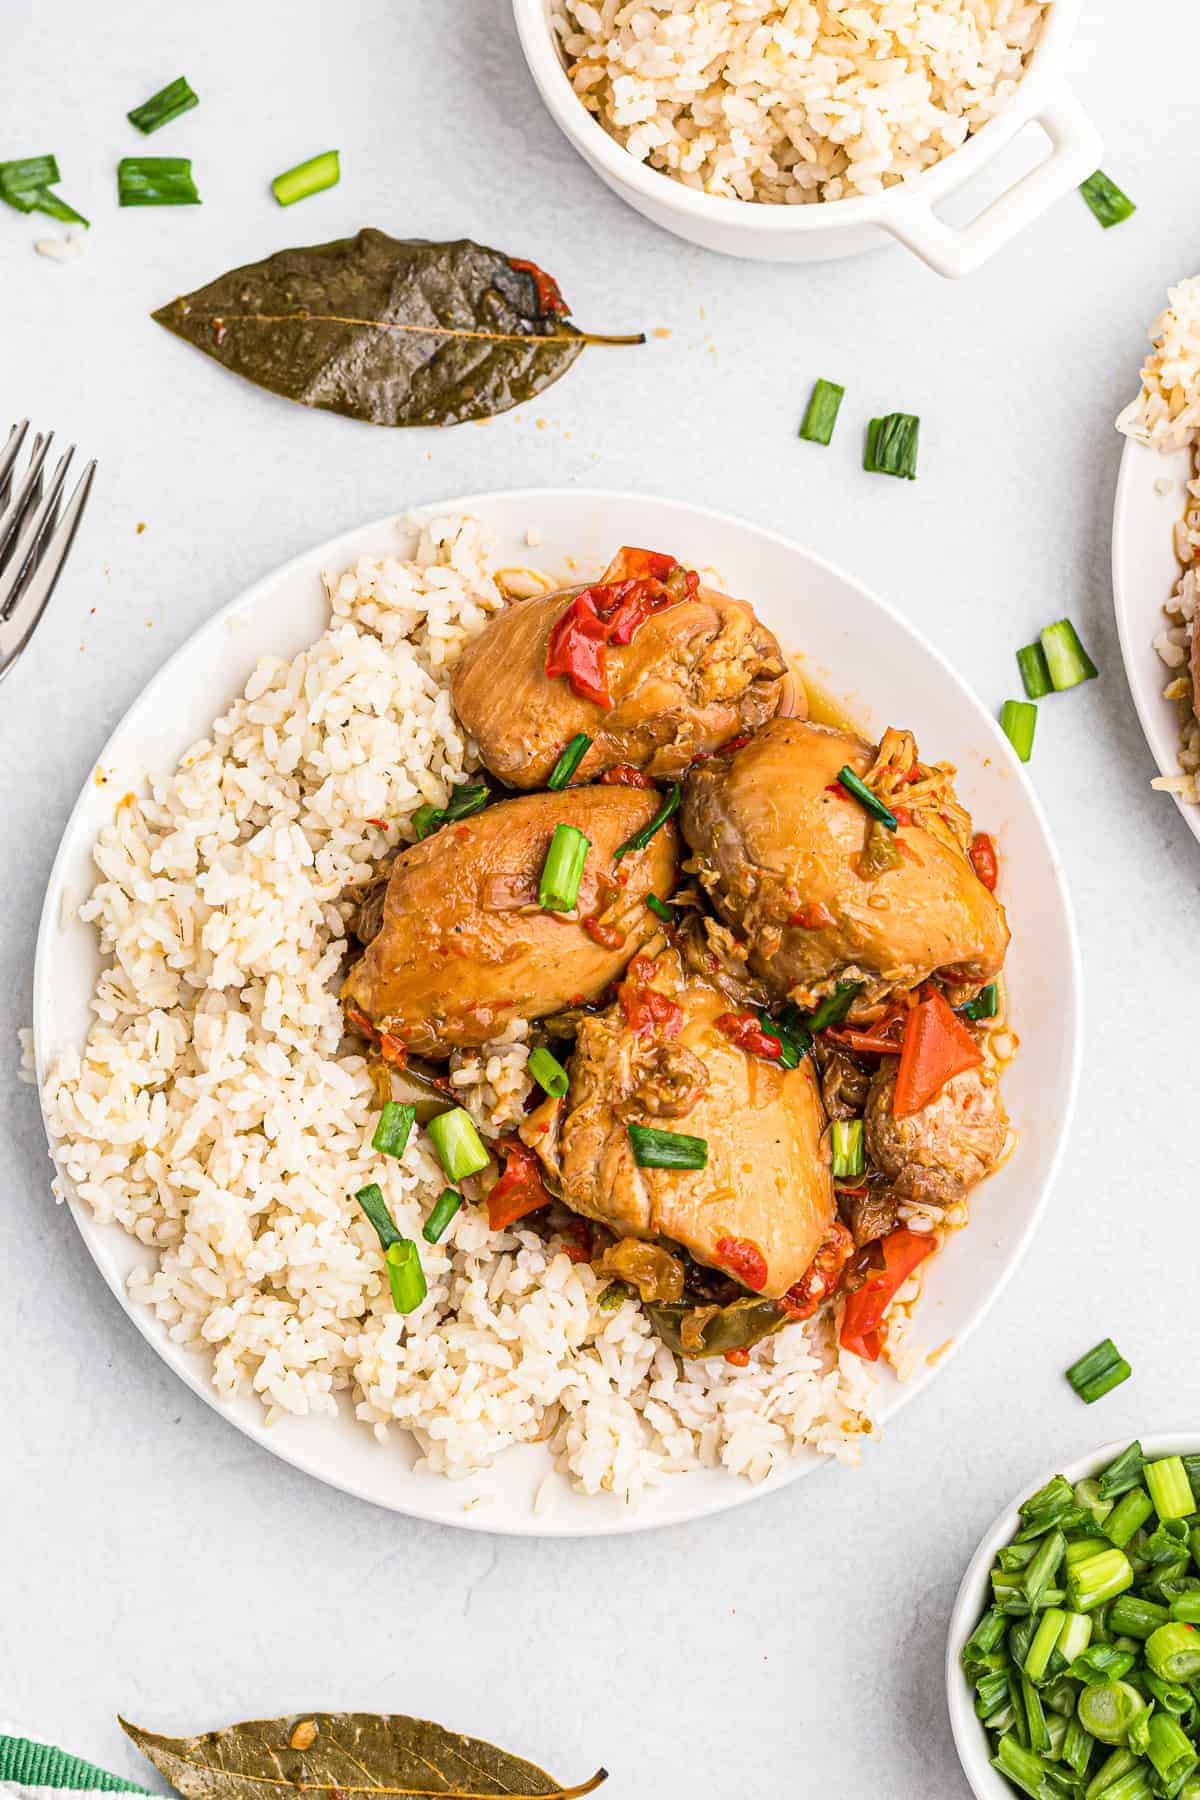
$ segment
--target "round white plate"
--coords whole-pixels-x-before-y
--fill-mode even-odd
[[[1050,1189],[1069,1125],[1078,1073],[1081,977],[1065,882],[1041,810],[997,726],[938,653],[894,612],[838,570],[783,538],[730,517],[651,497],[570,490],[537,490],[466,497],[427,511],[474,513],[490,532],[498,562],[540,566],[562,575],[571,556],[580,576],[600,571],[621,542],[667,548],[682,560],[717,570],[729,591],[746,596],[813,677],[874,732],[893,721],[914,728],[927,754],[959,765],[961,797],[1002,848],[1002,892],[1015,932],[1007,970],[1022,1050],[1006,1080],[1006,1101],[1022,1141],[1015,1157],[976,1195],[975,1220],[932,1264],[918,1316],[929,1352],[962,1342],[983,1317],[1029,1243]],[[65,1046],[83,1044],[99,959],[94,932],[72,916],[93,881],[90,847],[121,795],[153,773],[164,775],[237,695],[259,655],[292,655],[317,636],[327,621],[320,571],[396,551],[401,541],[394,519],[356,529],[300,556],[219,611],[156,675],[115,731],[102,756],[103,786],[89,775],[67,826],[48,887],[37,947],[34,1006],[39,1079]],[[549,1465],[542,1446],[521,1446],[501,1457],[494,1472],[494,1498],[467,1510],[475,1489],[416,1471],[402,1433],[383,1447],[356,1421],[346,1400],[338,1419],[290,1419],[266,1429],[256,1401],[217,1402],[202,1358],[177,1347],[150,1313],[127,1302],[125,1277],[145,1252],[116,1226],[101,1226],[72,1195],[74,1218],[101,1272],[144,1336],[190,1387],[271,1452],[335,1486],[400,1512],[481,1530],[536,1535],[594,1535],[681,1521],[735,1506],[815,1468],[816,1456],[799,1458],[758,1488],[716,1469],[674,1477],[636,1509],[562,1489],[551,1508],[535,1516],[531,1500]],[[887,1420],[931,1380],[944,1354],[901,1386],[885,1371],[882,1416]],[[524,543],[531,525],[543,534],[536,551]]]
[[[1129,438],[1123,454],[1114,508],[1113,543],[1113,582],[1116,619],[1126,673],[1143,730],[1160,774],[1178,774],[1178,725],[1173,704],[1162,697],[1171,675],[1152,646],[1152,639],[1164,628],[1163,608],[1181,574],[1173,549],[1174,528],[1185,508],[1187,482],[1193,473],[1191,451],[1163,454]],[[1200,840],[1200,805],[1174,800],[1191,832]],[[1165,796],[1151,794],[1149,798],[1163,803]]]

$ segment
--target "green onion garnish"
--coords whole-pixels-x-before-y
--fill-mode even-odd
[[[999,720],[1002,729],[1012,745],[1017,757],[1024,763],[1028,763],[1032,752],[1037,719],[1037,706],[1030,702],[1006,700],[1001,708]]]
[[[1151,1669],[1160,1679],[1172,1682],[1191,1682],[1200,1672],[1200,1634],[1185,1623],[1173,1621],[1156,1630],[1146,1642],[1145,1653]]]
[[[552,791],[560,791],[567,786],[591,745],[592,739],[586,733],[578,733],[569,742],[557,761],[547,781],[547,787]]]
[[[974,1021],[996,1017],[999,1008],[997,983],[991,982],[983,987],[974,999],[957,1009],[962,1016]]]
[[[485,1169],[490,1159],[470,1115],[461,1107],[456,1107],[431,1119],[426,1128],[445,1173],[450,1181],[455,1182]]]
[[[1125,1492],[1115,1506],[1102,1527],[1105,1535],[1116,1547],[1124,1549],[1153,1513],[1153,1503],[1145,1489],[1139,1485]]]
[[[763,1030],[779,1043],[778,1061],[782,1067],[789,1070],[797,1068],[805,1055],[812,1049],[813,1040],[811,1034],[800,1020],[799,1010],[793,1007],[792,1011],[797,1015],[795,1022],[786,1025],[780,1020],[775,1019],[764,1009],[758,1011],[758,1018]]]
[[[1196,1502],[1182,1459],[1177,1455],[1146,1464],[1142,1474],[1160,1520],[1164,1522],[1188,1517],[1196,1511]]]
[[[1086,1404],[1091,1404],[1130,1377],[1131,1367],[1120,1354],[1110,1338],[1106,1338],[1068,1368],[1065,1375],[1076,1393]]]
[[[627,1129],[635,1161],[639,1166],[656,1168],[694,1170],[706,1168],[708,1153],[707,1141],[703,1138],[630,1124]]]
[[[1145,1640],[1161,1625],[1169,1622],[1171,1616],[1168,1607],[1147,1600],[1127,1592],[1112,1602],[1105,1622],[1108,1630],[1115,1636],[1126,1636]]]
[[[36,194],[36,210],[60,222],[70,224],[78,224],[90,230],[90,221],[59,196],[47,189],[39,189]]]
[[[867,432],[863,466],[867,472],[880,473],[911,480],[916,479],[919,428],[920,422],[917,416],[900,413],[894,413],[870,421]]]
[[[0,193],[15,204],[14,195],[33,193],[42,188],[56,185],[60,179],[59,167],[53,153],[0,162]],[[34,210],[23,206],[21,210]]]
[[[1080,185],[1080,191],[1093,214],[1104,228],[1108,229],[1130,217],[1136,210],[1135,204],[1102,171],[1097,170]]]
[[[1018,650],[1016,656],[1026,695],[1031,701],[1046,697],[1054,690],[1044,650],[1039,640]]]
[[[428,1243],[433,1244],[439,1241],[463,1203],[462,1197],[453,1187],[448,1187],[443,1190],[431,1211],[422,1229],[422,1235]]]
[[[155,206],[200,204],[200,197],[192,176],[190,159],[161,157],[122,158],[118,165],[118,201],[120,206]]]
[[[645,904],[661,921],[672,926],[675,922],[675,914],[671,907],[657,896],[651,893],[645,896]]]
[[[837,982],[833,992],[822,999],[814,1010],[803,1022],[810,1033],[816,1033],[829,1027],[843,1023],[856,997],[862,990],[864,983],[860,981]],[[789,1010],[786,1006],[780,1016],[785,1028],[789,1028]]]
[[[491,791],[485,783],[462,783],[451,790],[451,796],[445,807],[440,808],[425,802],[412,813],[411,822],[418,841],[422,841],[448,824],[470,816],[486,808],[491,799]]]
[[[542,909],[564,912],[571,911],[576,905],[587,855],[590,848],[590,840],[574,826],[560,822],[555,828],[541,873],[538,892],[538,903]]]
[[[839,409],[845,392],[844,387],[821,378],[815,384],[799,432],[800,439],[827,446],[830,442],[836,425]]]
[[[331,150],[319,154],[278,175],[271,183],[273,194],[281,206],[287,206],[337,184],[340,178],[339,151]]]
[[[838,772],[837,781],[874,818],[894,832],[898,829],[898,822],[895,816],[888,808],[866,785],[847,764]]]
[[[1158,1776],[1164,1792],[1179,1794],[1187,1777],[1200,1761],[1196,1747],[1170,1712],[1161,1711],[1153,1714],[1147,1713],[1146,1754]]]
[[[529,1073],[545,1093],[555,1098],[562,1098],[567,1094],[569,1087],[569,1077],[566,1069],[548,1049],[538,1046],[531,1051],[528,1061]]]
[[[1133,1718],[1144,1708],[1145,1702],[1135,1688],[1122,1681],[1109,1681],[1085,1687],[1079,1697],[1078,1716],[1083,1728],[1102,1743],[1113,1745],[1123,1744]]]
[[[859,1177],[864,1171],[865,1165],[863,1142],[863,1119],[856,1118],[851,1120],[835,1120],[831,1127],[832,1174],[835,1178],[846,1179]]]
[[[617,862],[629,852],[643,850],[680,805],[682,794],[681,786],[677,781],[672,787],[665,801],[651,821],[619,846],[613,853],[613,861]]]
[[[399,1236],[386,1250],[385,1257],[394,1308],[398,1313],[408,1314],[414,1311],[426,1297],[427,1285],[417,1244],[411,1240]]]
[[[355,1198],[377,1233],[382,1248],[386,1251],[393,1242],[400,1241],[402,1235],[397,1229],[388,1210],[380,1187],[375,1183],[371,1183],[356,1192]]]
[[[1067,1589],[1073,1610],[1086,1613],[1114,1598],[1133,1584],[1135,1576],[1132,1566],[1122,1550],[1114,1546],[1082,1559],[1067,1570]]]
[[[444,820],[444,810],[427,802],[416,808],[410,820],[418,841],[422,841],[439,829]]]
[[[149,135],[198,105],[198,98],[185,77],[181,76],[126,115],[130,122],[144,134]]]
[[[395,1158],[403,1157],[415,1120],[416,1114],[414,1106],[388,1100],[382,1108],[378,1124],[372,1140],[372,1147],[379,1153]]]
[[[1098,1477],[1098,1489],[1101,1499],[1114,1499],[1138,1485],[1144,1465],[1144,1459],[1140,1442],[1135,1439]]]
[[[1040,636],[1050,678],[1055,691],[1063,691],[1097,676],[1099,672],[1085,650],[1072,623],[1067,619],[1062,619],[1041,632]]]

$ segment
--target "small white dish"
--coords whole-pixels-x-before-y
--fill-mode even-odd
[[[730,592],[747,596],[814,680],[872,732],[896,721],[913,729],[930,754],[957,764],[961,797],[1001,849],[1001,891],[1015,930],[1006,973],[1021,1050],[1005,1078],[1005,1099],[1020,1140],[1018,1151],[974,1196],[975,1220],[932,1262],[915,1321],[927,1356],[904,1384],[883,1373],[879,1417],[885,1423],[926,1386],[986,1314],[1028,1248],[1053,1185],[1073,1112],[1083,1042],[1079,953],[1063,873],[1038,801],[997,724],[937,651],[891,608],[827,562],[774,533],[709,510],[645,495],[550,489],[467,496],[421,510],[474,514],[492,537],[496,564],[541,567],[560,577],[573,557],[577,580],[602,569],[619,542],[662,546],[690,564],[715,569]],[[362,526],[298,556],[215,614],[157,673],[118,726],[89,775],[67,825],[49,883],[40,924],[34,980],[34,1027],[39,1083],[65,1046],[83,1046],[100,959],[95,932],[74,914],[96,879],[90,850],[121,796],[155,774],[164,777],[240,691],[259,657],[294,654],[323,631],[328,615],[320,573],[401,547],[394,518]],[[490,1532],[543,1536],[600,1535],[689,1520],[743,1504],[820,1466],[816,1455],[798,1456],[758,1487],[715,1468],[671,1477],[635,1511],[606,1496],[585,1497],[559,1483],[551,1510],[535,1514],[533,1502],[551,1467],[544,1445],[506,1450],[489,1478],[490,1500],[479,1505],[480,1482],[457,1484],[414,1469],[415,1445],[401,1432],[383,1446],[356,1420],[345,1396],[337,1418],[285,1419],[268,1428],[257,1400],[218,1401],[205,1360],[173,1343],[165,1326],[126,1295],[128,1272],[151,1256],[116,1225],[100,1225],[64,1179],[73,1216],[90,1252],[121,1306],[160,1356],[191,1389],[266,1449],[336,1487],[402,1513]],[[538,549],[527,547],[530,526],[541,532]]]
[[[1164,627],[1163,609],[1181,574],[1174,550],[1174,527],[1184,514],[1187,483],[1193,472],[1192,453],[1187,450],[1164,454],[1129,438],[1123,453],[1114,507],[1112,562],[1115,614],[1126,675],[1142,727],[1160,774],[1178,774],[1178,723],[1174,705],[1162,696],[1172,674],[1154,650],[1152,640]],[[1172,797],[1192,834],[1200,840],[1200,805]],[[1164,804],[1166,796],[1151,792],[1147,804]]]
[[[976,1800],[1013,1800],[1014,1788],[991,1764],[988,1737],[974,1711],[974,1696],[959,1664],[962,1649],[991,1600],[989,1573],[997,1551],[1009,1542],[1020,1527],[1019,1506],[1057,1474],[1062,1474],[1072,1485],[1099,1472],[1121,1454],[1131,1440],[1127,1438],[1112,1441],[1073,1461],[1048,1468],[1031,1478],[998,1515],[980,1543],[965,1572],[954,1603],[947,1640],[945,1668],[948,1706],[953,1736],[960,1762]],[[1190,1432],[1178,1431],[1139,1435],[1147,1461],[1176,1454],[1194,1454],[1200,1446],[1200,1436],[1194,1428]]]
[[[785,262],[821,261],[852,256],[898,239],[942,276],[959,277],[974,270],[1100,166],[1101,138],[1068,86],[1063,71],[1066,50],[1083,0],[1054,0],[1027,69],[1007,107],[955,152],[920,174],[877,195],[795,206],[734,200],[705,194],[634,158],[583,105],[569,82],[550,19],[550,0],[512,0],[522,50],[543,101],[565,137],[612,191],[657,225],[706,248],[751,259]],[[1049,156],[1017,180],[965,227],[950,226],[933,209],[972,177],[1030,123],[1038,124],[1051,142]]]

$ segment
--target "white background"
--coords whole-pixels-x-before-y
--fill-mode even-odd
[[[613,1794],[680,1800],[696,1791],[961,1798],[940,1659],[951,1598],[975,1539],[1010,1493],[1045,1465],[1134,1430],[1195,1420],[1197,847],[1169,802],[1150,795],[1150,765],[1130,704],[1110,609],[1109,520],[1120,442],[1111,430],[1166,284],[1200,266],[1194,71],[1200,66],[1200,13],[1190,0],[1091,0],[1073,51],[1073,80],[1106,137],[1105,168],[1141,205],[1136,219],[1106,234],[1072,195],[987,268],[959,286],[932,276],[900,249],[862,261],[787,270],[693,251],[612,199],[557,136],[528,81],[504,0],[205,0],[203,6],[4,0],[0,157],[54,149],[65,194],[94,221],[86,256],[65,267],[33,253],[46,224],[0,217],[0,428],[26,412],[98,457],[101,477],[72,564],[27,656],[0,694],[5,894],[0,988],[14,1075],[2,1085],[3,1189],[0,1197],[0,1713],[132,1773],[116,1711],[163,1731],[315,1706],[414,1711],[510,1745],[579,1780],[602,1760]],[[32,952],[42,890],[64,820],[110,729],[169,652],[222,602],[298,549],[409,502],[507,485],[563,484],[642,488],[738,512],[801,538],[908,611],[993,706],[1017,690],[1013,653],[1044,621],[1070,612],[1102,669],[1102,679],[1043,709],[1032,774],[1053,824],[1078,909],[1089,1009],[1081,1106],[1057,1194],[1035,1249],[985,1327],[854,1473],[832,1469],[734,1516],[637,1538],[592,1543],[504,1541],[409,1523],[325,1490],[259,1451],[172,1379],[102,1287],[68,1219],[50,1200],[47,1156],[34,1093],[15,1084],[15,1030],[29,1016]],[[388,433],[275,401],[220,371],[150,322],[148,313],[223,268],[370,223],[400,235],[473,236],[534,259],[559,276],[579,323],[603,331],[664,328],[641,352],[589,351],[555,390],[484,428]],[[204,204],[200,209],[117,212],[112,177],[119,156],[140,147],[123,116],[131,106],[183,70],[202,107],[153,141],[153,152],[193,155]],[[913,410],[923,417],[920,481],[867,478],[859,468],[862,423],[874,412]],[[1060,1372],[1100,1336],[1111,1333],[1134,1363],[1136,1377],[1090,1413],[1073,1398]],[[272,174],[329,144],[341,146],[340,188],[283,213],[267,189]],[[831,377],[848,388],[834,447],[801,444],[795,433],[813,379]]]

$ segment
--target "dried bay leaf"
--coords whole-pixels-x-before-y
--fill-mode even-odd
[[[309,1713],[268,1720],[249,1721],[190,1737],[174,1738],[150,1733],[120,1718],[122,1729],[185,1800],[268,1800],[271,1792],[325,1794],[335,1799],[366,1794],[401,1797],[405,1800],[490,1800],[494,1795],[516,1800],[537,1796],[544,1800],[580,1800],[607,1779],[603,1769],[582,1785],[565,1788],[536,1765],[485,1742],[409,1716],[356,1713]]]
[[[581,332],[567,321],[568,309],[554,280],[535,266],[469,241],[396,240],[368,227],[352,238],[282,251],[226,274],[157,310],[153,319],[232,371],[285,398],[375,424],[394,426],[449,425],[493,416],[537,395],[561,376],[589,343],[638,344],[645,335],[607,339]]]

